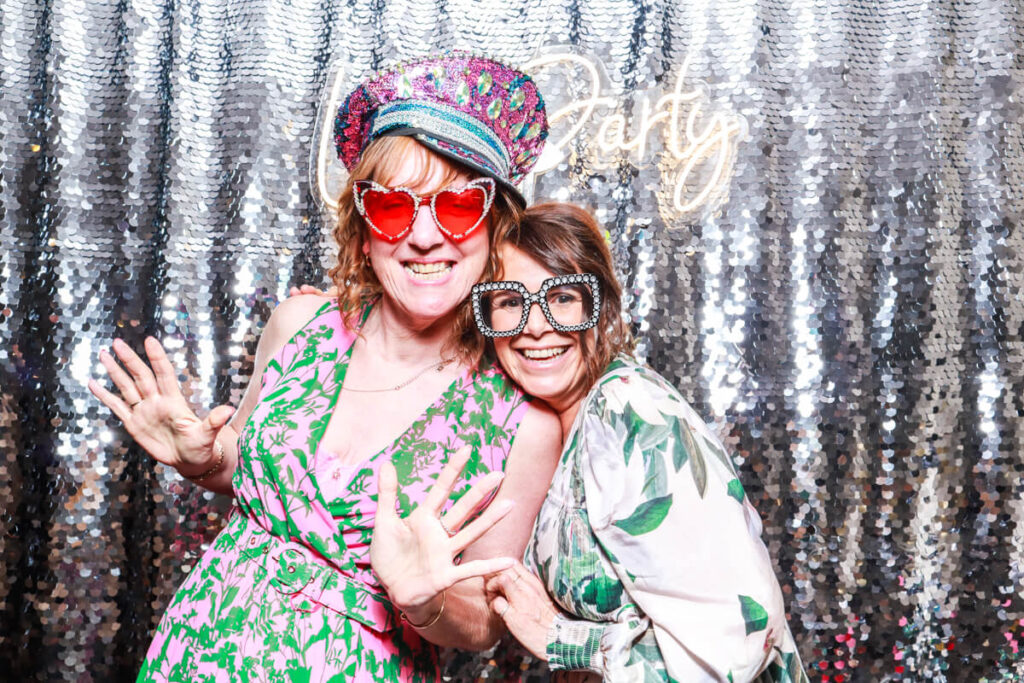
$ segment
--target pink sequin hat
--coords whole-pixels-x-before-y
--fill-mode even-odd
[[[404,62],[376,73],[350,93],[339,108],[334,127],[336,150],[347,169],[354,168],[369,141],[385,135],[409,135],[440,154],[453,159],[510,188],[518,199],[526,204],[516,186],[536,163],[549,132],[543,99],[530,76],[494,60],[466,53],[454,52]]]

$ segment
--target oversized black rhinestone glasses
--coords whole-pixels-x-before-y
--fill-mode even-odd
[[[560,332],[573,332],[585,330],[595,326],[598,322],[600,306],[599,279],[589,272],[557,276],[545,279],[537,293],[530,293],[523,283],[516,281],[501,281],[477,284],[472,289],[473,312],[477,326],[482,334],[489,337],[509,337],[517,335],[526,327],[532,305],[538,304],[552,328]]]

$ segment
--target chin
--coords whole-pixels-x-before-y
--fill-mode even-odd
[[[523,388],[526,393],[533,397],[544,401],[553,407],[560,402],[558,400],[562,392],[546,387],[534,387],[524,386]]]
[[[457,288],[450,285],[445,286],[427,285],[419,285],[415,283],[407,283],[400,287],[400,296],[410,309],[435,309],[446,306],[451,307],[459,301]]]
[[[454,315],[458,307],[458,301],[429,301],[427,302],[410,302],[406,303],[406,309],[411,317],[425,320],[438,321],[452,315]]]
[[[535,374],[513,370],[508,373],[516,383],[529,395],[542,400],[552,405],[559,403],[568,391],[568,381],[563,381],[562,377],[539,376]]]

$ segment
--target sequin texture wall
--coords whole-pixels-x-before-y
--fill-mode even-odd
[[[525,63],[559,44],[604,65],[599,81],[608,100],[563,148],[564,159],[536,181],[535,196],[573,200],[593,208],[609,232],[644,359],[671,379],[726,436],[761,515],[805,662],[816,682],[1018,680],[1023,669],[1024,603],[1021,598],[1024,507],[1021,502],[1022,276],[1024,15],[1016,2],[761,0],[692,3],[627,1],[484,3],[456,0],[433,4],[377,1],[3,0],[0,33],[0,648],[0,668],[15,680],[129,680],[134,676],[153,627],[177,584],[223,523],[228,506],[152,463],[84,387],[114,335],[138,347],[146,333],[164,340],[197,408],[240,400],[261,326],[290,283],[321,282],[334,253],[309,167],[321,96],[337,64],[350,82],[393,60],[458,46]],[[704,182],[712,191],[698,207],[682,212],[674,194],[683,157],[673,156],[668,119],[643,127],[643,108],[674,88],[682,73],[701,101],[697,129],[717,113],[737,126],[717,181],[704,150],[682,202]],[[585,76],[548,77],[549,112],[588,95]],[[623,149],[640,132],[647,148]]]

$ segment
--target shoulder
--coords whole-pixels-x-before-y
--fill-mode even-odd
[[[311,294],[304,294],[287,298],[276,307],[268,320],[261,336],[260,344],[268,354],[272,355],[299,331],[318,315],[330,310],[336,310],[337,304],[329,297]]]
[[[336,309],[338,304],[329,297],[313,294],[302,294],[285,299],[273,311],[267,324],[267,331],[272,330],[277,333],[288,333],[289,338],[324,309]]]
[[[663,424],[665,416],[682,417],[690,421],[693,412],[689,405],[670,382],[652,369],[638,363],[628,356],[618,356],[609,366],[598,380],[588,400],[588,413],[607,419],[615,419],[625,415],[630,415],[646,418],[636,424],[648,423]]]
[[[664,517],[679,479],[678,473],[691,450],[686,447],[693,441],[686,416],[688,406],[671,384],[656,372],[629,359],[620,357],[613,362],[593,390],[580,437],[580,446],[587,455],[579,461],[591,524],[598,530],[617,523],[631,535],[647,533]],[[644,518],[648,511],[653,515],[651,521]]]
[[[686,480],[685,486],[704,497],[710,476],[732,480],[737,477],[735,467],[722,441],[669,381],[653,370],[633,362],[606,374],[607,381],[602,385],[593,410],[588,413],[588,431],[599,437],[588,441],[593,468],[605,476],[630,478],[622,473],[635,467],[644,469],[643,478],[633,478],[633,483],[645,490],[667,492],[680,485],[680,477]]]
[[[619,358],[601,378],[588,399],[585,419],[587,447],[596,466],[618,468],[628,465],[635,454],[648,464],[659,459],[670,461],[677,472],[692,452],[708,449],[725,462],[724,449],[719,440],[705,422],[669,381],[653,370],[628,359]]]

